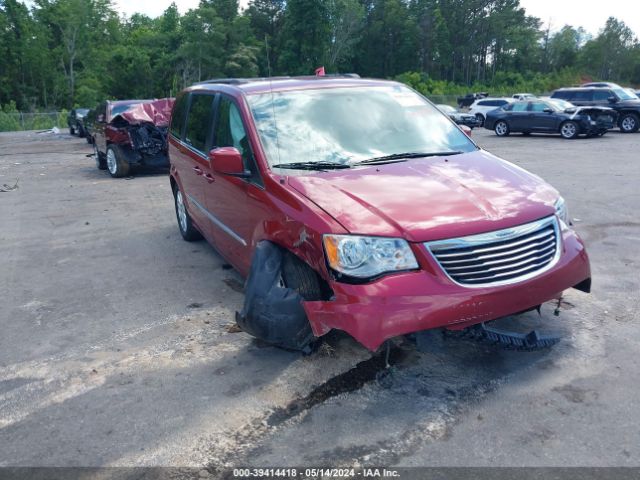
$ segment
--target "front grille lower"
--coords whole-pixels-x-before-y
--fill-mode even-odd
[[[556,216],[552,216],[534,222],[507,229],[471,236],[424,243],[448,276],[457,283],[466,286],[474,287],[510,284],[533,277],[552,267],[557,261],[560,251],[559,241],[560,237]]]

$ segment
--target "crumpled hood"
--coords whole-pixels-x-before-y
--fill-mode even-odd
[[[117,115],[114,119],[118,117],[122,118],[132,125],[138,125],[144,123],[152,123],[159,127],[165,127],[169,125],[172,109],[175,99],[173,98],[166,98],[151,102],[141,103],[133,105],[121,114]]]
[[[410,241],[426,241],[456,237],[506,228],[525,223],[553,214],[558,192],[540,178],[485,151],[481,150],[456,156],[415,159],[399,163],[307,174],[289,177],[288,184],[323,209],[351,233],[358,234],[404,237]]]

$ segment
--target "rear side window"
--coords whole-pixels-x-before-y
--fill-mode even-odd
[[[553,93],[552,98],[557,98],[561,99],[568,100],[572,98],[572,92],[568,91],[557,91]]]
[[[476,105],[481,106],[490,106],[491,102],[489,101],[481,101]]]
[[[189,110],[185,134],[185,142],[200,152],[205,153],[208,135],[211,130],[212,108],[213,101],[215,97],[213,95],[193,94],[191,100],[191,104]]]
[[[177,138],[181,139],[187,108],[189,95],[185,94],[181,94],[176,100],[172,113],[171,123],[170,130],[171,134]]]
[[[493,102],[495,106],[502,106],[508,103],[510,103],[504,100],[498,100]]]
[[[591,91],[576,91],[573,96],[572,99],[574,101],[591,101],[593,92]]]

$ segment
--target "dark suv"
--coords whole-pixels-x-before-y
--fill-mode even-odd
[[[609,106],[618,112],[618,118],[617,125],[622,133],[630,133],[638,131],[640,127],[640,100],[621,88],[583,87],[579,88],[564,88],[557,90],[552,94],[552,98],[562,99],[571,103],[577,106]]]

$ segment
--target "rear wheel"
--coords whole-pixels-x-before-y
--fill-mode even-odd
[[[183,195],[178,186],[174,187],[174,195],[176,215],[180,232],[184,240],[189,242],[199,240],[202,238],[200,231],[196,230],[187,211]]]
[[[483,115],[478,113],[475,116],[477,120],[479,128],[484,126],[485,119]]]
[[[619,127],[620,125],[620,131],[624,133],[632,133],[637,131],[640,127],[640,120],[637,114],[633,113],[627,113],[622,116],[620,120]]]
[[[566,121],[561,125],[560,129],[560,133],[563,138],[568,139],[575,139],[579,134],[579,130],[578,126],[575,122],[571,121]]]
[[[119,147],[115,145],[109,145],[107,148],[106,158],[107,168],[111,176],[115,178],[121,178],[126,176],[129,174],[130,166],[124,157]]]
[[[94,145],[94,160],[95,158],[97,168],[101,170],[106,170],[107,168],[106,161],[104,157],[99,151],[97,146],[94,142],[93,147]]]
[[[510,131],[508,124],[504,121],[503,120],[499,120],[495,125],[494,130],[497,136],[503,137],[509,135]]]

